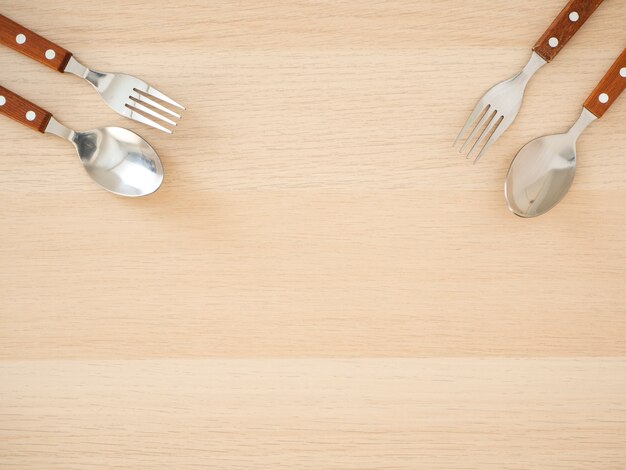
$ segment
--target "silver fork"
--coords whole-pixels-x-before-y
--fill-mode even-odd
[[[180,119],[181,115],[155,100],[159,100],[164,103],[180,109],[185,109],[184,107],[145,82],[133,76],[117,73],[103,73],[92,70],[81,64],[72,55],[63,72],[74,74],[86,80],[98,91],[105,102],[119,114],[171,134],[172,131],[149,117],[154,117],[172,126],[176,126],[176,119]]]
[[[542,66],[551,61],[604,0],[570,0],[564,8],[534,46],[532,54],[526,66],[517,74],[511,78],[497,84],[485,93],[477,104],[455,140],[454,147],[471,130],[458,152],[464,153],[469,145],[466,158],[470,158],[475,149],[481,149],[474,160],[475,164],[482,156],[498,139],[514,121],[520,109],[526,87],[531,78]]]
[[[0,14],[0,43],[1,43],[60,72],[71,73],[84,79],[92,85],[99,93],[105,102],[115,111],[121,115],[165,132],[171,134],[172,130],[167,126],[176,126],[181,116],[175,109],[185,110],[184,107],[163,93],[136,77],[124,74],[98,72],[83,65],[68,51],[42,37],[4,16]]]
[[[458,144],[459,139],[467,133],[469,129],[473,129],[458,151],[463,154],[467,146],[473,141],[471,147],[467,153],[466,158],[470,157],[475,148],[480,148],[480,144],[489,136],[486,142],[475,159],[474,164],[478,161],[486,150],[497,140],[512,123],[517,115],[521,106],[526,85],[537,70],[547,63],[544,59],[540,57],[537,53],[533,52],[527,65],[515,76],[494,86],[480,99],[455,140],[454,147]],[[478,138],[474,139],[479,132]]]

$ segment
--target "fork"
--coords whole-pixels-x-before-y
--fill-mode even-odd
[[[458,152],[463,153],[470,144],[471,146],[465,158],[470,158],[475,149],[480,151],[474,160],[475,164],[481,157],[498,139],[514,121],[520,109],[525,89],[529,81],[538,70],[553,59],[600,5],[603,0],[570,0],[534,46],[529,61],[519,73],[511,78],[497,84],[487,91],[479,101],[455,140],[454,146],[471,130]]]
[[[0,14],[0,43],[5,45],[59,72],[70,73],[86,80],[98,91],[105,102],[115,111],[123,116],[150,126],[170,134],[173,132],[168,126],[176,126],[178,120],[181,116],[175,109],[185,109],[184,107],[147,83],[133,76],[119,73],[108,73],[100,72],[90,69],[82,64],[68,51],[22,26],[5,16]]]

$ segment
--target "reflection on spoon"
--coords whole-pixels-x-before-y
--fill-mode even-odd
[[[534,140],[525,145],[518,153],[512,162],[505,181],[505,198],[509,209],[518,216],[525,217],[533,217],[543,214],[556,206],[569,190],[574,179],[576,167],[576,141],[585,128],[597,118],[584,107],[580,117],[567,133],[545,136]]]
[[[95,182],[107,190],[119,195],[134,197],[151,194],[159,188],[163,180],[164,172],[160,159],[152,147],[142,138],[129,130],[117,127],[106,127],[84,132],[76,132],[62,125],[52,116],[44,132],[56,135],[69,141],[74,145],[87,172]]]

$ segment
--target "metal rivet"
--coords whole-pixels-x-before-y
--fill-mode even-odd
[[[55,58],[56,54],[54,50],[50,49],[48,49],[45,53],[45,55],[46,59],[51,60]]]
[[[622,67],[620,70],[620,75],[621,77],[625,77],[626,79],[626,67]]]
[[[0,106],[3,106],[6,102],[6,98],[4,96],[0,95]]]
[[[559,43],[558,39],[555,37],[551,37],[548,42],[549,46],[553,48],[557,47]]]
[[[579,14],[575,11],[574,11],[570,13],[569,16],[570,21],[575,22],[579,20]]]
[[[24,44],[26,41],[26,36],[23,34],[18,34],[15,39],[18,44]]]
[[[33,111],[28,111],[26,114],[26,119],[29,121],[33,121],[36,117],[36,113]]]
[[[609,100],[609,96],[605,93],[603,93],[599,95],[599,101],[604,104],[608,102]]]

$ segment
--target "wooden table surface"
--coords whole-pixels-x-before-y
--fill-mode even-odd
[[[477,469],[625,469],[626,461],[626,96],[579,140],[578,172],[570,194],[555,210],[540,219],[522,220],[508,213],[503,200],[503,179],[516,149],[535,136],[565,130],[578,116],[580,106],[626,43],[626,1],[607,0],[559,56],[532,79],[518,120],[476,167],[451,148],[454,137],[483,91],[523,67],[533,44],[564,4],[564,0],[509,0],[163,1],[0,0],[0,11],[72,51],[90,67],[138,75],[188,106],[178,130],[172,137],[117,116],[80,80],[53,72],[5,47],[0,50],[0,83],[53,112],[60,121],[78,129],[120,124],[144,135],[158,151],[167,170],[164,185],[155,195],[140,199],[117,198],[92,184],[67,142],[37,134],[3,116],[0,127],[0,469]]]

